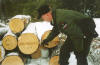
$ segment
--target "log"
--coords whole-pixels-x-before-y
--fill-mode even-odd
[[[15,36],[11,35],[8,35],[4,37],[2,41],[3,47],[7,50],[12,50],[16,48],[17,46],[17,40]]]
[[[54,56],[50,59],[49,64],[50,65],[61,65],[57,62],[59,61],[59,56]]]
[[[36,35],[31,33],[23,33],[25,34],[21,34],[18,39],[18,46],[20,51],[25,54],[32,54],[33,53],[37,50],[39,45],[39,41]]]
[[[2,62],[1,65],[24,65],[24,63],[21,57],[16,53],[9,53]]]
[[[48,45],[45,45],[45,47],[50,48],[57,46],[59,42],[59,37],[57,37],[59,36],[55,37],[52,41],[48,42]],[[51,31],[49,30],[45,32],[42,36],[42,41],[47,38],[47,37]]]
[[[17,15],[13,17],[9,20],[9,26],[13,33],[16,33],[14,34],[22,32],[27,26],[29,22],[31,19],[31,17],[27,15],[28,16],[24,15]]]
[[[11,30],[13,33],[17,33],[22,32],[25,27],[24,21],[26,20],[17,19],[19,18],[13,18],[15,19],[11,19],[9,23],[9,26]]]
[[[0,48],[0,62],[4,59],[5,53],[5,51],[3,47],[1,45]]]

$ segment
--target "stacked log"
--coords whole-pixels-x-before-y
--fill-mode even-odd
[[[12,32],[17,33],[21,32],[22,30],[23,32],[24,26],[24,20],[19,19],[15,18],[16,19],[11,19],[10,23],[9,21],[9,26],[12,31]]]
[[[18,42],[18,46],[21,52],[25,54],[32,54],[33,53],[38,49],[39,43],[38,39],[36,35],[31,33],[24,33],[23,35],[22,33],[20,37],[19,35]]]
[[[8,31],[4,36],[2,40],[2,44],[6,51],[7,50],[12,50],[16,48],[17,46],[17,39],[15,33],[14,35],[10,29]]]
[[[12,32],[16,34],[16,33],[20,33],[21,32],[25,29],[29,22],[31,18],[30,16],[18,15],[16,15],[16,16],[11,19],[10,18],[9,25],[9,26]]]
[[[24,63],[22,59],[18,54],[19,53],[17,53],[11,52],[13,53],[9,53],[2,62],[1,65],[24,65]]]
[[[5,50],[12,50],[16,48],[17,46],[17,41],[16,36],[12,35],[8,34],[10,35],[3,36],[5,37],[2,39],[3,48],[4,46]]]

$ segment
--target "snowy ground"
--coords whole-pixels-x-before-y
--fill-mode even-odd
[[[96,25],[96,30],[95,28],[96,32],[99,34],[98,38],[99,36],[100,38],[100,18],[93,18]]]

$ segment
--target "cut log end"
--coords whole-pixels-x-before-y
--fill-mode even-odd
[[[18,39],[18,46],[21,52],[25,54],[31,54],[35,52],[38,48],[39,44],[39,40],[38,40],[37,36],[31,33],[25,33],[21,35]]]
[[[3,47],[7,50],[11,50],[15,49],[17,45],[17,41],[16,37],[11,35],[8,35],[4,37],[2,41]]]
[[[13,33],[18,33],[22,31],[23,31],[25,24],[24,26],[25,21],[24,23],[25,19],[24,21],[20,19],[16,18],[12,19],[11,20],[9,23],[9,26]]]
[[[1,65],[24,65],[24,63],[20,57],[18,56],[8,56],[2,61]]]

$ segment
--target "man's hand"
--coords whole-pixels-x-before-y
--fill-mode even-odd
[[[46,46],[44,45],[48,45],[48,44],[47,40],[43,40],[41,43],[41,45]]]

